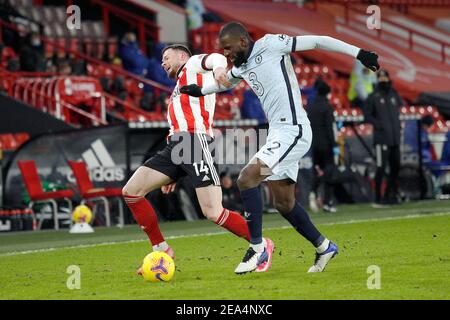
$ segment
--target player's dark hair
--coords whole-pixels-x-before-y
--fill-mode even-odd
[[[182,51],[188,54],[189,57],[193,56],[192,55],[191,51],[185,46],[181,44],[173,44],[165,47],[162,52],[162,56],[167,50],[171,49],[175,50]]]
[[[236,36],[243,36],[250,40],[251,40],[251,38],[245,26],[238,22],[232,22],[228,23],[222,27],[219,33],[219,38],[221,38],[227,35]]]

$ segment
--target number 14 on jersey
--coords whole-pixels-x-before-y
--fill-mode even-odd
[[[208,175],[209,173],[209,169],[205,164],[203,160],[199,163],[196,163],[198,162],[193,163],[194,168],[197,176],[200,176],[200,173],[205,173],[203,174]]]

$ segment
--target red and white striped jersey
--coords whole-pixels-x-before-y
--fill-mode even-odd
[[[170,127],[169,137],[178,132],[186,132],[207,134],[213,137],[213,119],[215,108],[215,104],[216,98],[215,94],[210,94],[203,97],[193,97],[186,94],[180,94],[180,88],[186,85],[192,84],[196,84],[201,87],[216,84],[212,70],[207,67],[206,60],[208,56],[207,54],[192,56],[178,72],[177,77],[177,83],[171,96],[169,102],[167,116]]]

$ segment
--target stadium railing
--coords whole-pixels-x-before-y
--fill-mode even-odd
[[[447,60],[446,48],[450,48],[450,43],[438,37],[413,29],[407,27],[394,21],[388,17],[383,17],[384,23],[388,23],[407,34],[409,35],[407,37],[408,49],[411,50],[416,46],[425,46],[418,40],[417,36],[421,38],[426,41],[430,41],[439,45],[440,51],[441,60],[444,64]],[[345,23],[348,27],[353,22],[361,23],[362,22],[353,17],[352,18],[350,12],[366,15],[365,11],[359,8],[351,7],[347,4],[345,7]],[[386,28],[381,28],[376,30],[377,37],[381,38],[383,33],[388,33],[393,36],[401,40],[405,40],[397,34],[393,32],[386,30]],[[428,47],[425,48],[429,49]]]
[[[94,79],[87,77],[72,77],[68,76],[62,77],[58,74],[50,73],[16,72],[13,73],[0,68],[0,74],[4,74],[7,79],[8,84],[7,89],[10,96],[13,96],[29,104],[62,120],[69,120],[65,116],[64,108],[68,108],[84,117],[85,113],[74,104],[60,98],[65,95],[58,91],[57,84],[63,82],[68,79],[72,81],[77,80],[89,80],[90,83]],[[100,117],[86,117],[98,124],[106,124],[106,111],[114,112],[114,116],[126,122],[133,121],[161,121],[165,119],[161,112],[148,112],[138,108],[128,101],[116,97],[100,89],[99,83],[97,86],[97,93],[104,97],[105,101],[99,113]],[[123,112],[117,112],[116,106],[123,108]],[[64,91],[64,88],[60,88],[59,91]],[[52,96],[54,100],[50,99]]]
[[[122,68],[115,65],[109,64],[98,59],[94,58],[75,50],[71,48],[67,48],[56,43],[42,36],[41,39],[44,43],[44,44],[54,46],[64,52],[67,56],[72,55],[77,58],[84,60],[88,63],[92,64],[97,68],[102,68],[106,70],[110,70],[112,74],[116,76],[121,76],[125,78],[123,79],[134,81],[142,86],[146,85],[153,88],[154,92],[155,98],[158,98],[162,92],[171,93],[171,90],[167,87],[160,84],[154,81],[144,78],[132,73],[127,71]],[[0,20],[0,27],[2,26],[15,31],[18,31],[18,28],[14,25]]]
[[[31,105],[31,101],[28,95],[30,93],[34,95],[34,99],[40,98],[40,103],[38,106],[43,108],[42,111],[47,112],[55,117],[71,124],[76,125],[76,122],[71,122],[69,113],[72,112],[83,118],[90,120],[94,126],[99,125],[105,125],[107,124],[106,120],[94,115],[79,108],[63,100],[58,99],[52,92],[56,85],[56,81],[61,80],[57,78],[49,80],[46,84],[47,86],[40,89],[30,87],[31,82],[38,79],[33,78],[23,79],[23,78],[13,82],[13,84],[10,88],[10,96],[14,97]],[[104,114],[103,110],[101,114]]]
[[[368,4],[383,5],[392,5],[413,6],[433,7],[446,6],[450,6],[450,0],[382,0],[374,1],[371,4],[369,1],[355,0],[313,0],[309,2],[311,2],[315,4],[320,3],[327,3],[348,4],[352,4],[354,5],[359,4],[370,5]]]

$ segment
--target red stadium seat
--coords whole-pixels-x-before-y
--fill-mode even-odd
[[[30,139],[30,137],[28,133],[18,133],[14,135],[15,140],[18,146],[18,147]]]
[[[93,56],[94,50],[94,44],[92,39],[88,38],[84,38],[84,53],[89,56]]]
[[[14,134],[3,134],[1,135],[0,136],[0,141],[2,141],[2,149],[5,150],[9,150],[11,151],[17,149],[18,144],[17,143],[13,135]]]
[[[61,108],[61,115],[66,122],[73,124],[77,124],[88,125],[92,124],[92,121],[75,112],[64,107],[59,101],[62,101],[70,104],[76,107],[81,105],[85,108],[89,108],[88,112],[98,118],[102,118],[101,101],[103,90],[98,80],[90,77],[61,77],[57,79],[53,96],[58,98],[56,105],[57,108]]]
[[[118,200],[119,206],[119,210],[120,224],[123,225],[124,224],[124,220],[122,202],[122,192],[121,188],[95,188],[91,180],[85,163],[82,161],[74,162],[76,161],[67,161],[74,173],[80,193],[82,200],[82,205],[87,201],[91,201],[93,202],[100,201],[104,204],[106,221],[106,225],[110,227],[110,209],[109,202],[107,198],[114,197]]]
[[[73,191],[68,189],[49,192],[44,192],[42,186],[38,173],[35,161],[32,160],[28,161],[18,161],[18,165],[22,175],[28,193],[31,200],[28,208],[32,208],[36,204],[50,203],[53,210],[54,229],[59,230],[58,207],[56,200],[63,199],[68,203],[69,208],[69,212],[72,212],[72,204],[71,199],[73,196]],[[39,222],[38,229],[41,228],[44,216],[42,216]]]
[[[105,41],[104,41],[100,39],[98,40],[96,40],[95,46],[96,50],[95,51],[95,57],[100,60],[103,60],[105,54],[107,49],[106,50],[106,46]]]
[[[11,59],[17,59],[18,57],[14,50],[10,47],[6,47],[2,49],[1,54],[1,60],[0,58],[1,65],[3,68],[7,68],[8,64],[8,61]]]
[[[47,59],[53,58],[52,57],[55,51],[55,43],[56,43],[55,39],[51,38],[52,37],[47,37],[46,40],[47,40],[45,43],[45,55]]]
[[[117,38],[109,38],[107,43],[108,45],[108,55],[109,59],[111,59],[116,56],[118,49],[118,42]]]

